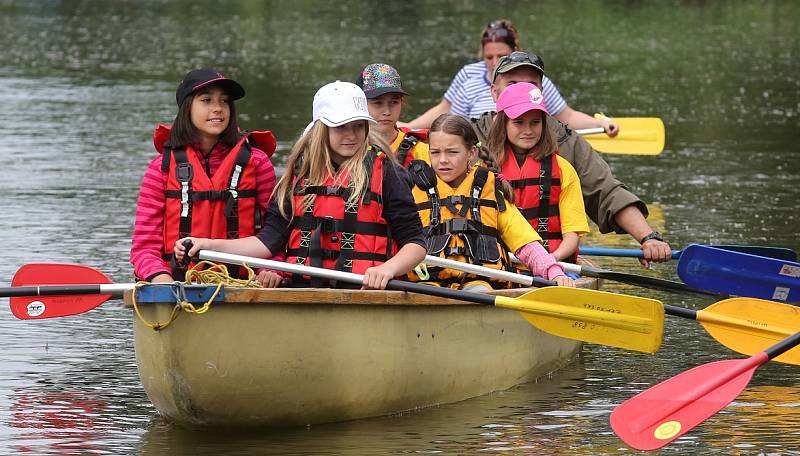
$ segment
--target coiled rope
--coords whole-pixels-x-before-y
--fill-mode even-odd
[[[223,286],[252,287],[262,287],[255,279],[256,272],[246,264],[242,264],[248,275],[248,279],[239,279],[231,277],[225,265],[204,260],[194,265],[187,272],[184,282],[175,282],[171,284],[165,284],[173,288],[173,293],[176,299],[176,303],[172,310],[170,316],[166,322],[150,322],[142,315],[136,300],[137,291],[141,286],[154,284],[142,281],[136,284],[132,295],[132,305],[137,316],[144,325],[156,331],[166,328],[180,315],[181,311],[198,315],[206,313],[210,308],[211,304],[219,293]],[[217,286],[211,297],[201,307],[196,307],[187,300],[184,286],[193,284],[216,284]]]

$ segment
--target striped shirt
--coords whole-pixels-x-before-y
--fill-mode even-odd
[[[170,273],[170,265],[162,259],[164,239],[164,224],[166,205],[166,193],[168,174],[161,171],[162,155],[160,154],[152,160],[143,177],[137,206],[130,259],[134,267],[135,277],[142,279],[150,279],[160,273]],[[253,147],[253,162],[256,172],[256,202],[261,210],[261,214],[265,214],[268,201],[276,182],[275,172],[271,161],[263,151]],[[229,146],[217,143],[206,161],[200,156],[200,162],[205,161],[208,173],[212,176],[220,166],[230,150]]]
[[[451,103],[451,113],[476,119],[485,112],[491,112],[496,110],[494,101],[491,95],[491,82],[489,81],[485,62],[482,61],[465,65],[457,74],[445,94],[444,99]],[[555,116],[564,110],[567,104],[552,81],[547,76],[543,76],[542,81],[545,103],[551,116]]]

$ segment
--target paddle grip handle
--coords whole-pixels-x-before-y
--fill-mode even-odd
[[[188,252],[193,246],[192,240],[187,239],[182,242],[182,244],[186,250],[186,253],[182,259],[178,262],[178,266],[183,269],[187,268],[192,259],[189,257]]]

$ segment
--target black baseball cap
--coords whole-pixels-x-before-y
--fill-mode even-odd
[[[492,82],[494,82],[499,74],[505,73],[521,66],[526,66],[530,67],[539,73],[544,77],[544,65],[542,60],[538,55],[521,51],[513,51],[510,55],[504,56],[499,60],[494,69],[492,77]]]
[[[179,107],[187,97],[199,89],[212,84],[216,84],[222,87],[231,99],[231,101],[241,99],[245,94],[245,90],[240,84],[233,80],[226,77],[221,73],[209,68],[191,70],[183,79],[176,90],[176,101]]]

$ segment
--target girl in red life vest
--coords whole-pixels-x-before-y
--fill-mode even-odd
[[[421,226],[407,180],[406,172],[384,153],[388,148],[369,143],[382,142],[374,137],[368,137],[370,122],[375,123],[367,109],[367,100],[362,90],[354,84],[337,81],[321,88],[314,97],[312,122],[294,146],[287,161],[286,172],[279,182],[270,203],[264,227],[256,236],[233,240],[191,238],[193,246],[189,252],[190,257],[202,248],[258,257],[267,257],[276,252],[286,251],[288,262],[364,274],[363,288],[384,289],[390,279],[407,273],[424,259],[425,251]],[[322,288],[332,284],[303,276],[295,276],[295,284]],[[175,256],[182,259],[187,253],[181,240],[175,244]]]
[[[417,161],[412,166],[411,173],[415,183],[413,192],[425,230],[428,253],[495,268],[508,268],[507,251],[511,250],[533,273],[555,281],[560,285],[574,287],[574,283],[541,244],[541,238],[513,204],[513,194],[507,182],[497,179],[495,173],[481,166],[473,165],[478,155],[476,134],[468,120],[458,115],[444,114],[435,120],[430,129],[430,167]],[[500,288],[509,284],[495,283],[494,287],[483,281],[470,279],[466,274],[446,269],[440,271],[432,270],[431,278],[445,286],[471,288]]]
[[[493,122],[483,156],[484,162],[491,168],[498,169],[514,189],[515,203],[525,217],[544,240],[545,245],[558,261],[576,261],[580,236],[588,232],[588,228],[579,179],[572,165],[559,155],[549,129],[545,126],[547,110],[540,88],[534,84],[522,82],[507,87],[500,95],[497,101],[498,114]]]
[[[151,162],[143,178],[138,201],[130,258],[137,278],[154,282],[172,282],[185,272],[172,257],[175,240],[191,235],[216,238],[234,238],[252,236],[261,228],[268,200],[276,184],[275,172],[269,157],[275,149],[275,139],[270,131],[242,133],[237,126],[234,101],[243,97],[245,92],[240,84],[212,69],[201,69],[188,72],[177,88],[176,99],[179,108],[172,127],[161,125],[155,130],[154,143],[158,154]],[[260,271],[257,279],[264,284],[277,284],[282,278],[273,272]]]
[[[402,82],[396,69],[386,64],[380,63],[375,63],[367,66],[360,72],[355,83],[364,91],[368,101],[368,108],[370,115],[377,121],[373,131],[390,145],[398,161],[403,167],[407,168],[413,160],[417,159],[429,162],[428,154],[427,131],[414,131],[407,128],[398,128],[397,124],[408,95],[402,88]]]

